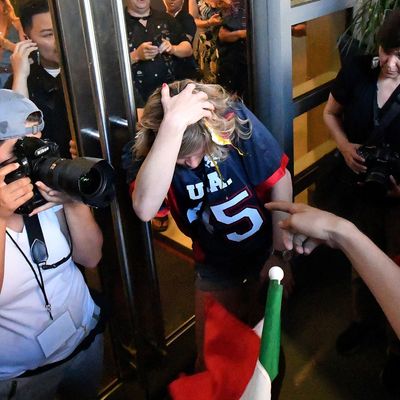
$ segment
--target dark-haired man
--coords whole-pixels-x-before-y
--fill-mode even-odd
[[[69,143],[71,138],[60,73],[60,60],[56,45],[51,17],[47,0],[29,0],[20,5],[20,17],[23,28],[29,39],[18,44],[11,58],[14,74],[5,86],[16,91],[31,99],[43,112],[46,125],[43,131],[43,136],[59,144],[61,156],[70,158]],[[33,59],[34,63],[30,65],[29,57]]]

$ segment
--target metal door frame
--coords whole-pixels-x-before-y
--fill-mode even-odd
[[[253,70],[252,75],[252,88],[255,112],[260,119],[271,131],[291,160],[293,159],[293,119],[297,116],[320,104],[327,99],[329,88],[323,87],[296,99],[292,98],[292,49],[291,26],[296,24],[350,8],[355,5],[356,0],[318,0],[291,7],[291,0],[253,0],[250,4],[251,49]],[[293,173],[293,160],[289,166]],[[263,81],[263,85],[258,84]]]

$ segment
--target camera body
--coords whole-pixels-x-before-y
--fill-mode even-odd
[[[364,158],[367,170],[364,174],[360,175],[361,181],[370,192],[378,196],[385,195],[390,187],[390,175],[394,176],[397,181],[400,176],[400,154],[392,149],[387,143],[381,146],[362,146],[357,150],[358,154]]]
[[[16,170],[11,172],[4,178],[7,184],[23,177],[29,177],[33,183],[40,181],[53,189],[66,193],[72,197],[94,207],[105,207],[111,202],[115,195],[114,181],[115,175],[112,166],[104,160],[95,158],[76,158],[72,160],[60,158],[58,144],[31,136],[25,136],[14,144],[14,157],[9,162],[16,162],[21,166]],[[24,215],[28,215],[36,208],[48,202],[41,195],[39,191],[35,186],[33,197],[14,212]]]

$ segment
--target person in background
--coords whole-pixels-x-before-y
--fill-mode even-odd
[[[225,11],[223,15],[223,23],[219,30],[217,45],[219,55],[217,71],[217,82],[227,90],[243,98],[248,91],[247,54],[247,19],[246,0],[233,0],[230,8]]]
[[[344,160],[341,174],[334,193],[328,191],[332,204],[327,209],[351,220],[364,233],[392,258],[400,252],[400,192],[398,167],[392,168],[389,162],[384,169],[378,159],[390,159],[400,152],[400,113],[396,108],[400,97],[400,10],[396,9],[389,14],[378,31],[377,40],[379,46],[378,57],[368,56],[355,57],[342,67],[332,86],[330,95],[324,111],[324,120]],[[348,354],[357,350],[371,337],[385,329],[381,311],[357,272],[353,271],[352,287],[353,295],[353,320],[349,326],[338,338],[336,345],[339,354]],[[388,390],[400,395],[400,388],[397,377],[400,372],[400,345],[397,339],[391,341],[388,349],[389,356],[382,378]],[[374,172],[378,167],[381,175]],[[377,155],[384,150],[385,154]],[[328,185],[332,188],[330,179]]]
[[[82,275],[75,262],[87,268],[95,268],[102,257],[102,234],[88,206],[39,182],[33,183],[29,177],[12,174],[21,166],[15,158],[14,149],[17,142],[27,136],[39,138],[44,124],[42,114],[35,104],[21,95],[3,88],[0,92],[0,339],[0,399],[96,399],[102,373],[103,355],[103,338],[99,321],[101,317],[100,309],[94,302]],[[32,198],[34,185],[38,188],[47,203],[33,211],[29,216],[20,214],[18,209]]]
[[[196,83],[186,80],[163,86],[150,97],[145,107],[134,149],[134,157],[145,157],[135,180],[131,183],[133,208],[140,219],[147,222],[156,214],[163,200],[167,197],[171,212],[179,228],[192,239],[196,273],[195,292],[196,335],[198,354],[197,368],[201,371],[203,363],[204,306],[206,297],[211,294],[229,311],[252,327],[261,318],[265,305],[259,295],[267,276],[268,266],[280,264],[287,271],[285,284],[289,282],[290,266],[282,251],[284,247],[280,229],[277,224],[284,214],[266,212],[263,206],[266,199],[291,199],[292,193],[291,177],[286,168],[288,159],[270,133],[244,105],[230,96],[221,86]]]
[[[175,18],[178,22],[190,43],[193,45],[193,41],[196,33],[197,28],[194,19],[187,11],[183,9],[184,0],[163,0],[167,13]],[[181,58],[177,60],[178,66],[177,64],[176,80],[189,79],[193,79],[195,80],[200,79],[200,72],[193,55],[189,57]]]
[[[176,78],[176,61],[177,59],[191,56],[193,52],[191,44],[178,23],[173,17],[164,12],[158,11],[150,7],[150,0],[128,0],[125,14],[130,55],[135,86],[145,102],[152,92],[164,82],[173,82]]]
[[[11,88],[19,93],[32,100],[39,108],[43,112],[46,125],[43,131],[43,137],[57,143],[62,157],[70,158],[70,146],[71,136],[61,79],[60,72],[60,59],[56,44],[51,17],[47,0],[26,0],[20,7],[21,22],[28,39],[18,43],[11,58],[13,73],[6,85],[7,88]]]
[[[13,7],[10,2],[10,0],[0,0],[0,87],[2,89],[12,72],[10,57],[15,48],[16,43],[25,39],[25,35],[19,19],[15,14]]]
[[[215,83],[216,81],[218,54],[216,43],[217,43],[218,31],[222,23],[222,19],[221,15],[223,10],[229,8],[230,4],[228,0],[189,0],[189,12],[195,20],[196,25],[198,29],[199,35],[198,41],[196,45],[195,56],[203,76],[203,80],[208,83]]]

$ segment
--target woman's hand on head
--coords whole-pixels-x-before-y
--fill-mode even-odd
[[[167,84],[163,84],[161,91],[161,100],[164,112],[164,119],[168,119],[172,120],[185,128],[188,126],[197,122],[203,118],[211,118],[212,112],[215,108],[213,104],[208,99],[208,95],[204,92],[201,91],[194,93],[195,85],[196,84],[190,83],[178,94],[172,97],[170,95],[170,89]]]
[[[25,177],[14,181],[8,184],[4,183],[5,176],[21,166],[17,163],[12,163],[0,168],[0,219],[7,220],[15,211],[15,210],[33,197],[33,186],[29,177]]]

